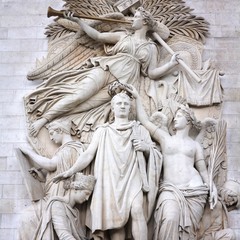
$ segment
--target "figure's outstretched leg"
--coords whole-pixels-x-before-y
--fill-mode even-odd
[[[131,212],[132,222],[132,234],[134,239],[137,240],[147,240],[148,232],[147,227],[147,223],[144,215],[143,208],[143,194],[144,193],[140,192],[139,193],[134,200],[132,204]]]
[[[167,240],[171,239],[172,240],[179,240],[179,235],[180,235],[179,231],[180,211],[179,205],[177,201],[172,193],[167,191],[166,191],[161,192],[158,200],[159,204],[159,208],[156,209],[154,217],[155,219],[154,236],[154,240],[156,239]]]
[[[104,71],[101,67],[90,70],[88,75],[77,84],[76,83],[76,88],[74,91],[55,103],[51,108],[42,115],[43,116],[31,125],[30,134],[36,137],[40,130],[46,123],[51,121],[56,118],[61,116],[75,109],[80,104],[86,101],[90,98],[95,95],[108,84],[109,72]],[[89,110],[91,109],[83,109],[83,111]]]

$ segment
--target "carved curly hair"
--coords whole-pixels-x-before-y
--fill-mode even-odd
[[[197,129],[201,129],[201,123],[199,120],[198,122],[193,111],[188,107],[186,107],[182,105],[182,106],[179,107],[177,111],[179,111],[183,114],[186,119],[191,125],[191,126],[196,128]]]
[[[143,18],[146,22],[151,30],[154,30],[157,26],[157,22],[153,17],[151,13],[146,10],[142,7],[140,7],[136,10],[140,12]]]
[[[92,191],[94,188],[96,180],[94,176],[90,175],[85,175],[81,173],[76,173],[73,177],[68,179],[64,181],[64,189],[69,190],[67,189],[83,190],[87,190]]]

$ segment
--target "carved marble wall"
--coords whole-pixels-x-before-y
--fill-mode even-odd
[[[46,56],[47,48],[47,41],[44,35],[44,29],[51,20],[46,18],[46,13],[48,5],[61,9],[62,1],[39,1],[35,0],[27,1],[12,1],[2,0],[0,3],[0,199],[0,240],[5,239],[17,239],[17,235],[16,230],[19,225],[22,210],[31,203],[30,202],[20,171],[18,161],[14,152],[14,148],[25,144],[27,135],[22,97],[26,94],[32,92],[40,82],[33,82],[25,80],[28,72],[34,65],[36,57]],[[210,34],[206,39],[203,54],[203,61],[212,58],[217,67],[222,70],[225,74],[221,79],[221,83],[224,89],[224,102],[222,108],[222,117],[227,123],[228,178],[237,179],[240,181],[240,165],[239,160],[240,150],[240,79],[239,75],[240,63],[240,48],[239,44],[240,38],[240,4],[238,0],[227,1],[221,0],[204,0],[200,1],[194,0],[186,0],[186,5],[194,9],[194,14],[205,18],[210,24]],[[229,217],[230,227],[235,231],[237,238],[235,239],[240,239],[240,234],[239,211],[235,210],[229,213]],[[208,111],[216,111],[216,114],[220,114],[218,109],[211,109]]]

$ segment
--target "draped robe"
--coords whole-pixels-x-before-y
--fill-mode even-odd
[[[202,217],[207,198],[208,189],[205,185],[196,187],[188,188],[179,188],[171,183],[163,182],[160,187],[160,194],[158,199],[156,208],[155,213],[155,219],[154,240],[162,239],[165,240],[169,239],[174,240],[185,240],[196,239],[196,232],[198,229],[201,218]],[[165,214],[170,211],[177,211],[179,216],[178,219],[174,219],[174,221],[169,221]],[[176,208],[170,203],[174,200],[177,204],[179,206]],[[167,192],[170,197],[166,198],[165,192]]]
[[[34,121],[40,117],[43,117],[50,121],[58,117],[69,116],[81,132],[90,130],[89,125],[93,132],[98,125],[109,121],[110,103],[110,97],[108,93],[108,88],[109,84],[117,80],[123,83],[133,84],[138,90],[141,89],[141,95],[143,99],[147,101],[148,108],[153,112],[157,109],[156,93],[151,89],[155,89],[154,81],[146,77],[153,50],[157,50],[154,43],[150,40],[137,45],[131,35],[127,35],[112,47],[105,47],[107,56],[96,57],[89,59],[89,64],[87,67],[75,70],[69,70],[60,72],[54,75],[47,80],[35,91],[25,97],[25,106],[30,122]],[[90,90],[90,97],[83,102],[73,102],[70,96],[77,95],[81,96]]]
[[[153,210],[157,192],[160,172],[161,168],[161,155],[155,147],[151,140],[149,133],[144,127],[135,121],[134,121],[127,124],[124,124],[117,128],[110,124],[106,124],[98,128],[95,134],[99,139],[98,148],[95,159],[94,166],[94,174],[97,180],[93,193],[92,200],[90,208],[92,217],[92,231],[99,230],[103,231],[111,229],[121,228],[126,224],[129,219],[131,207],[134,199],[141,190],[142,192],[142,180],[139,169],[139,164],[136,152],[133,147],[132,140],[133,126],[135,126],[139,138],[146,142],[150,150],[148,158],[146,158],[146,170],[148,182],[151,190],[146,194],[146,218],[149,218]]]

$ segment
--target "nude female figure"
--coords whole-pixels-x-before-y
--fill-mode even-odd
[[[148,120],[148,117],[142,105],[140,97],[136,89],[129,85],[129,91],[136,100],[137,119],[149,130],[151,135],[161,146],[163,157],[163,181],[160,186],[160,194],[157,202],[155,214],[155,221],[154,240],[160,239],[164,240],[195,239],[196,232],[203,213],[209,190],[209,177],[205,163],[202,149],[199,143],[192,139],[189,135],[189,131],[196,122],[194,115],[189,108],[185,107],[180,108],[176,113],[174,120],[174,126],[176,130],[176,134],[171,136],[168,132],[161,129]],[[213,207],[217,202],[217,190],[214,184],[213,189],[213,198],[208,200],[213,202]]]

